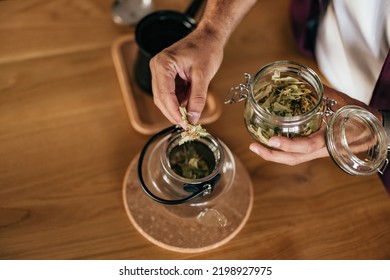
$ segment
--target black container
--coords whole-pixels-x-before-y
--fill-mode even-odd
[[[135,78],[139,87],[152,96],[151,73],[149,66],[150,59],[155,55],[179,40],[183,38],[196,28],[197,23],[193,18],[202,3],[202,0],[194,0],[184,13],[168,10],[157,11],[146,16],[140,20],[136,27],[135,34],[136,42],[139,48],[135,65]]]

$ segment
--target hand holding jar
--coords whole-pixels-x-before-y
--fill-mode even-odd
[[[315,72],[306,66],[290,61],[276,61],[261,68],[252,78],[247,73],[245,83],[231,89],[225,99],[225,103],[234,103],[245,99],[244,120],[249,133],[258,143],[251,143],[250,149],[266,160],[284,164],[293,165],[330,155],[336,164],[347,173],[355,175],[368,175],[378,172],[382,174],[387,165],[387,135],[382,125],[380,112],[375,111],[371,112],[368,106],[339,92],[324,86]]]

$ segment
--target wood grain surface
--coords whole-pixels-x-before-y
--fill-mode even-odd
[[[134,31],[134,27],[116,26],[112,20],[110,0],[0,1],[0,239],[0,259],[390,259],[390,199],[377,176],[355,177],[345,174],[328,157],[292,167],[264,161],[249,151],[248,146],[252,141],[243,124],[243,104],[224,106],[221,118],[207,126],[207,130],[224,141],[243,163],[250,175],[254,186],[254,204],[249,220],[241,232],[225,245],[205,253],[188,254],[172,252],[161,248],[146,240],[130,223],[122,202],[122,184],[128,165],[150,137],[139,133],[131,126],[121,93],[111,54],[112,43],[118,38]],[[264,0],[258,2],[235,31],[226,47],[223,64],[209,87],[222,101],[229,88],[243,82],[245,72],[253,74],[264,64],[276,60],[290,59],[306,64],[318,71],[315,62],[301,55],[293,43],[288,14],[288,0]],[[171,9],[184,11],[189,1],[156,1],[156,9]]]

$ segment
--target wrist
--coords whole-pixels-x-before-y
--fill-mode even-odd
[[[235,0],[215,0],[211,1],[207,1],[205,9],[202,18],[199,23],[197,28],[201,29],[206,33],[215,38],[224,46],[237,26],[248,12],[252,6],[256,3],[256,0],[247,0],[243,1]]]
[[[202,19],[203,20],[199,22],[198,26],[195,31],[200,33],[207,37],[207,40],[212,40],[224,47],[228,40],[232,32],[230,29],[221,27],[218,23],[214,23],[214,20]]]

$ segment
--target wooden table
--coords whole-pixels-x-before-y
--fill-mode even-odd
[[[207,126],[208,131],[223,140],[244,164],[254,184],[254,206],[247,224],[235,238],[223,246],[205,253],[185,254],[165,250],[149,242],[136,231],[126,215],[122,201],[122,182],[129,163],[141,149],[150,136],[138,133],[130,124],[121,93],[111,54],[111,47],[115,39],[134,31],[134,27],[121,27],[114,24],[111,17],[111,0],[51,1],[30,0],[26,1],[0,1],[0,259],[390,259],[390,199],[377,176],[353,177],[344,173],[328,158],[291,167],[264,161],[249,151],[250,138],[243,124],[243,104],[223,107],[223,113],[217,121]],[[314,62],[302,56],[294,46],[289,24],[286,0],[262,0],[254,7],[232,36],[226,48],[224,61],[210,88],[219,94],[221,101],[230,87],[244,81],[244,72],[255,73],[259,67],[274,60],[289,59],[301,62],[317,69]],[[166,8],[184,11],[189,1],[156,1],[156,9]]]

